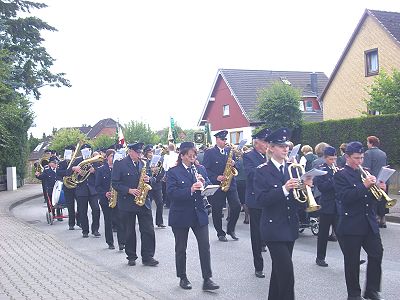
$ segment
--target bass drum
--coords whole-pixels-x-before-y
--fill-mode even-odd
[[[54,206],[59,202],[63,186],[63,181],[58,181],[60,180],[56,181],[53,189],[52,198],[52,205]]]

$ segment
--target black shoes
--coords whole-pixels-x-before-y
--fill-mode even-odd
[[[148,258],[150,259],[142,260],[143,265],[148,266],[155,266],[159,264],[159,262],[153,258]]]
[[[203,286],[203,290],[208,291],[219,289],[219,286],[213,282],[209,277],[208,279],[204,279]]]
[[[97,231],[96,231],[92,233],[95,237],[99,237],[102,235]]]
[[[89,234],[87,233],[83,233],[82,236],[84,238],[88,238],[89,236]]]
[[[119,250],[122,251],[125,249],[125,245],[123,244],[119,244]]]
[[[157,227],[160,228],[166,228],[166,225],[162,224],[157,224]]]
[[[69,230],[74,230],[75,229],[74,226],[69,226]]]
[[[239,239],[235,234],[235,232],[230,232],[232,233],[226,233],[232,237],[232,239],[236,241],[236,240],[240,240]]]
[[[263,252],[267,252],[266,246],[262,246],[261,252],[262,251]]]
[[[387,228],[387,225],[385,223],[383,224],[380,223],[379,226],[379,228]]]
[[[379,300],[384,300],[380,295],[378,292],[374,291],[365,291],[364,296],[363,294],[364,299]]]
[[[328,267],[328,264],[324,261],[326,260],[322,259],[316,258],[316,264],[319,266],[324,267]]]
[[[255,271],[255,276],[258,278],[265,278],[265,275],[263,271]]]
[[[135,260],[128,260],[128,265],[131,266],[135,266],[136,264]]]
[[[190,282],[187,278],[188,277],[184,277],[180,279],[180,283],[179,284],[182,289],[186,289],[187,290],[192,289],[192,286]]]
[[[225,237],[227,236],[218,236],[218,240],[222,242],[228,242],[227,238]]]
[[[367,260],[361,259],[359,263],[361,265],[365,263],[366,261]]]
[[[108,244],[108,249],[113,250],[115,249],[115,246],[112,244]]]

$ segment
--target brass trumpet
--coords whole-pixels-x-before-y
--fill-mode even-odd
[[[397,199],[392,199],[387,195],[385,191],[375,184],[368,189],[372,192],[372,193],[374,197],[375,197],[377,201],[381,201],[382,199],[386,201],[386,208],[391,208],[395,206],[397,202]],[[362,182],[364,182],[366,180],[367,176],[371,175],[368,171],[364,170],[362,166],[359,166],[361,173]]]
[[[289,165],[288,169],[289,175],[291,179],[295,178],[299,180],[298,187],[297,187],[293,189],[293,194],[295,199],[301,203],[303,203],[307,202],[307,205],[306,212],[313,212],[319,210],[321,207],[316,202],[312,192],[311,188],[308,186],[300,179],[303,174],[305,174],[305,170],[303,166],[295,161],[295,162]],[[293,177],[293,175],[292,171],[295,171],[296,177]]]

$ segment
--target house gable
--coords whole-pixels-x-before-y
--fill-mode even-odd
[[[242,110],[235,98],[232,94],[230,89],[225,81],[220,74],[218,76],[212,90],[204,112],[200,121],[200,125],[204,125],[205,120],[212,125],[211,131],[221,130],[229,128],[245,127],[249,126],[249,122],[244,115]],[[225,116],[223,114],[225,105],[229,105],[229,114]]]
[[[392,33],[377,18],[374,13],[378,15],[379,12],[366,10],[348,43],[331,76],[326,88],[321,96],[321,100],[323,104],[323,110],[324,120],[349,118],[358,117],[367,111],[367,106],[364,100],[369,98],[368,87],[373,83],[375,76],[366,76],[365,67],[365,51],[376,49],[378,50],[378,61],[380,70],[384,69],[391,73],[392,68],[400,69],[400,44]]]

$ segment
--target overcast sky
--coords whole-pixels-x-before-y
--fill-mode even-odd
[[[330,75],[365,9],[400,11],[400,0],[329,1],[313,0],[260,1],[210,0],[195,1],[157,0],[153,1],[115,0],[43,0],[49,7],[33,13],[59,30],[54,33],[45,33],[45,47],[56,60],[53,71],[66,73],[72,88],[42,88],[42,98],[38,101],[34,100],[35,124],[31,131],[35,137],[41,137],[43,132],[50,134],[53,127],[57,128],[95,124],[99,120],[110,117],[124,124],[132,120],[143,121],[150,124],[152,129],[159,129],[168,126],[170,115],[184,128],[195,128],[206,101],[218,69],[226,68],[299,71],[321,71]]]

